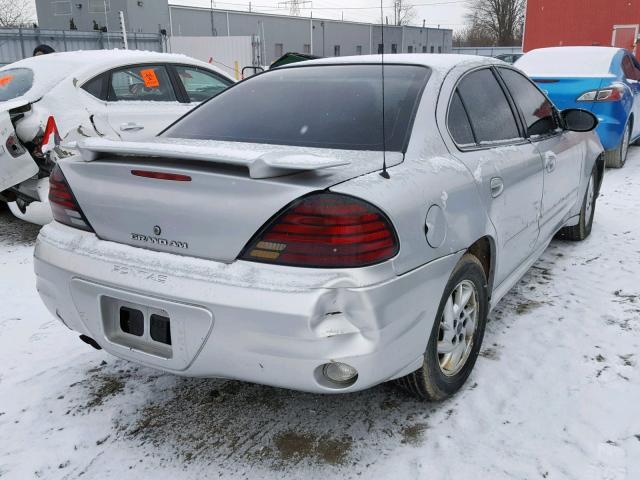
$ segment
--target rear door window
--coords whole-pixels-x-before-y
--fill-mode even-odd
[[[32,70],[25,68],[15,68],[1,71],[0,74],[0,102],[17,98],[27,93],[33,85],[33,74]]]
[[[114,70],[111,75],[108,96],[108,100],[117,102],[122,101],[161,101],[168,102],[177,101],[176,96],[167,71],[164,66],[152,65],[136,65]]]
[[[512,96],[513,99],[523,114],[528,136],[533,137],[537,136],[554,134],[558,127],[555,116],[553,104],[545,97],[531,81],[521,74],[513,70],[500,67],[499,71]]]
[[[460,146],[467,146],[475,144],[475,140],[468,117],[461,100],[457,89],[452,98],[447,119],[447,124],[450,132],[455,142]]]
[[[482,69],[469,74],[462,79],[458,86],[458,91],[466,109],[478,143],[482,144],[501,143],[518,140],[521,136],[519,132],[515,118],[505,94],[493,73],[490,69]]]
[[[230,86],[233,82],[223,77],[196,67],[184,66],[174,66],[182,85],[186,92],[190,102],[202,102],[215,96]]]
[[[101,100],[105,100],[104,89],[104,83],[108,78],[108,74],[102,74],[97,76],[83,84],[81,88],[93,96]]]
[[[640,72],[632,60],[629,55],[624,55],[622,62],[622,69],[626,79],[629,80],[633,80],[637,81],[640,80]]]

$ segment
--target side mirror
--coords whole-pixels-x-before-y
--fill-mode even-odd
[[[568,130],[578,132],[588,132],[594,130],[598,124],[598,119],[594,114],[588,111],[580,109],[566,109],[561,112],[561,116],[565,127]]]

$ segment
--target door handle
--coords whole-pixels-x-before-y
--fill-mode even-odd
[[[557,163],[557,156],[552,152],[546,152],[544,156],[545,160],[544,164],[545,166],[545,170],[549,173],[553,172],[555,170]]]
[[[495,198],[501,195],[504,190],[504,183],[502,178],[498,177],[493,177],[490,182],[491,194],[493,198]]]
[[[120,124],[120,130],[123,131],[138,131],[144,129],[144,126],[133,122],[128,122],[130,123],[126,123]]]

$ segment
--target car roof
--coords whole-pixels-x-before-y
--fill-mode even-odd
[[[92,65],[117,66],[121,64],[144,62],[163,62],[176,63],[183,62],[207,64],[181,54],[173,54],[148,51],[114,49],[110,50],[84,50],[65,52],[59,52],[26,58],[4,66],[0,71],[9,68],[29,68],[35,71],[50,68],[67,70],[69,75],[72,71],[83,69]]]
[[[84,81],[108,70],[121,66],[140,63],[174,63],[194,65],[213,71],[233,81],[231,76],[217,67],[185,55],[145,51],[113,49],[111,50],[90,50],[66,52],[59,52],[31,57],[12,63],[0,68],[0,75],[7,70],[19,68],[27,68],[33,71],[34,78],[32,88],[20,99],[29,102],[39,99],[62,81],[72,76],[80,82]]]
[[[445,54],[414,53],[416,54],[392,54],[384,55],[384,64],[393,64],[422,65],[438,71],[447,72],[453,68],[462,64],[477,65],[504,65],[504,63],[498,59],[473,55]],[[381,64],[383,60],[383,55],[359,55],[357,56],[331,57],[313,60],[287,65],[286,68],[295,68],[303,66],[337,64]]]

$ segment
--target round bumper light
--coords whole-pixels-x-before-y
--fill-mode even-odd
[[[323,370],[323,375],[332,382],[341,386],[349,386],[356,382],[358,374],[357,370],[349,365],[339,362],[332,362],[324,365]]]

